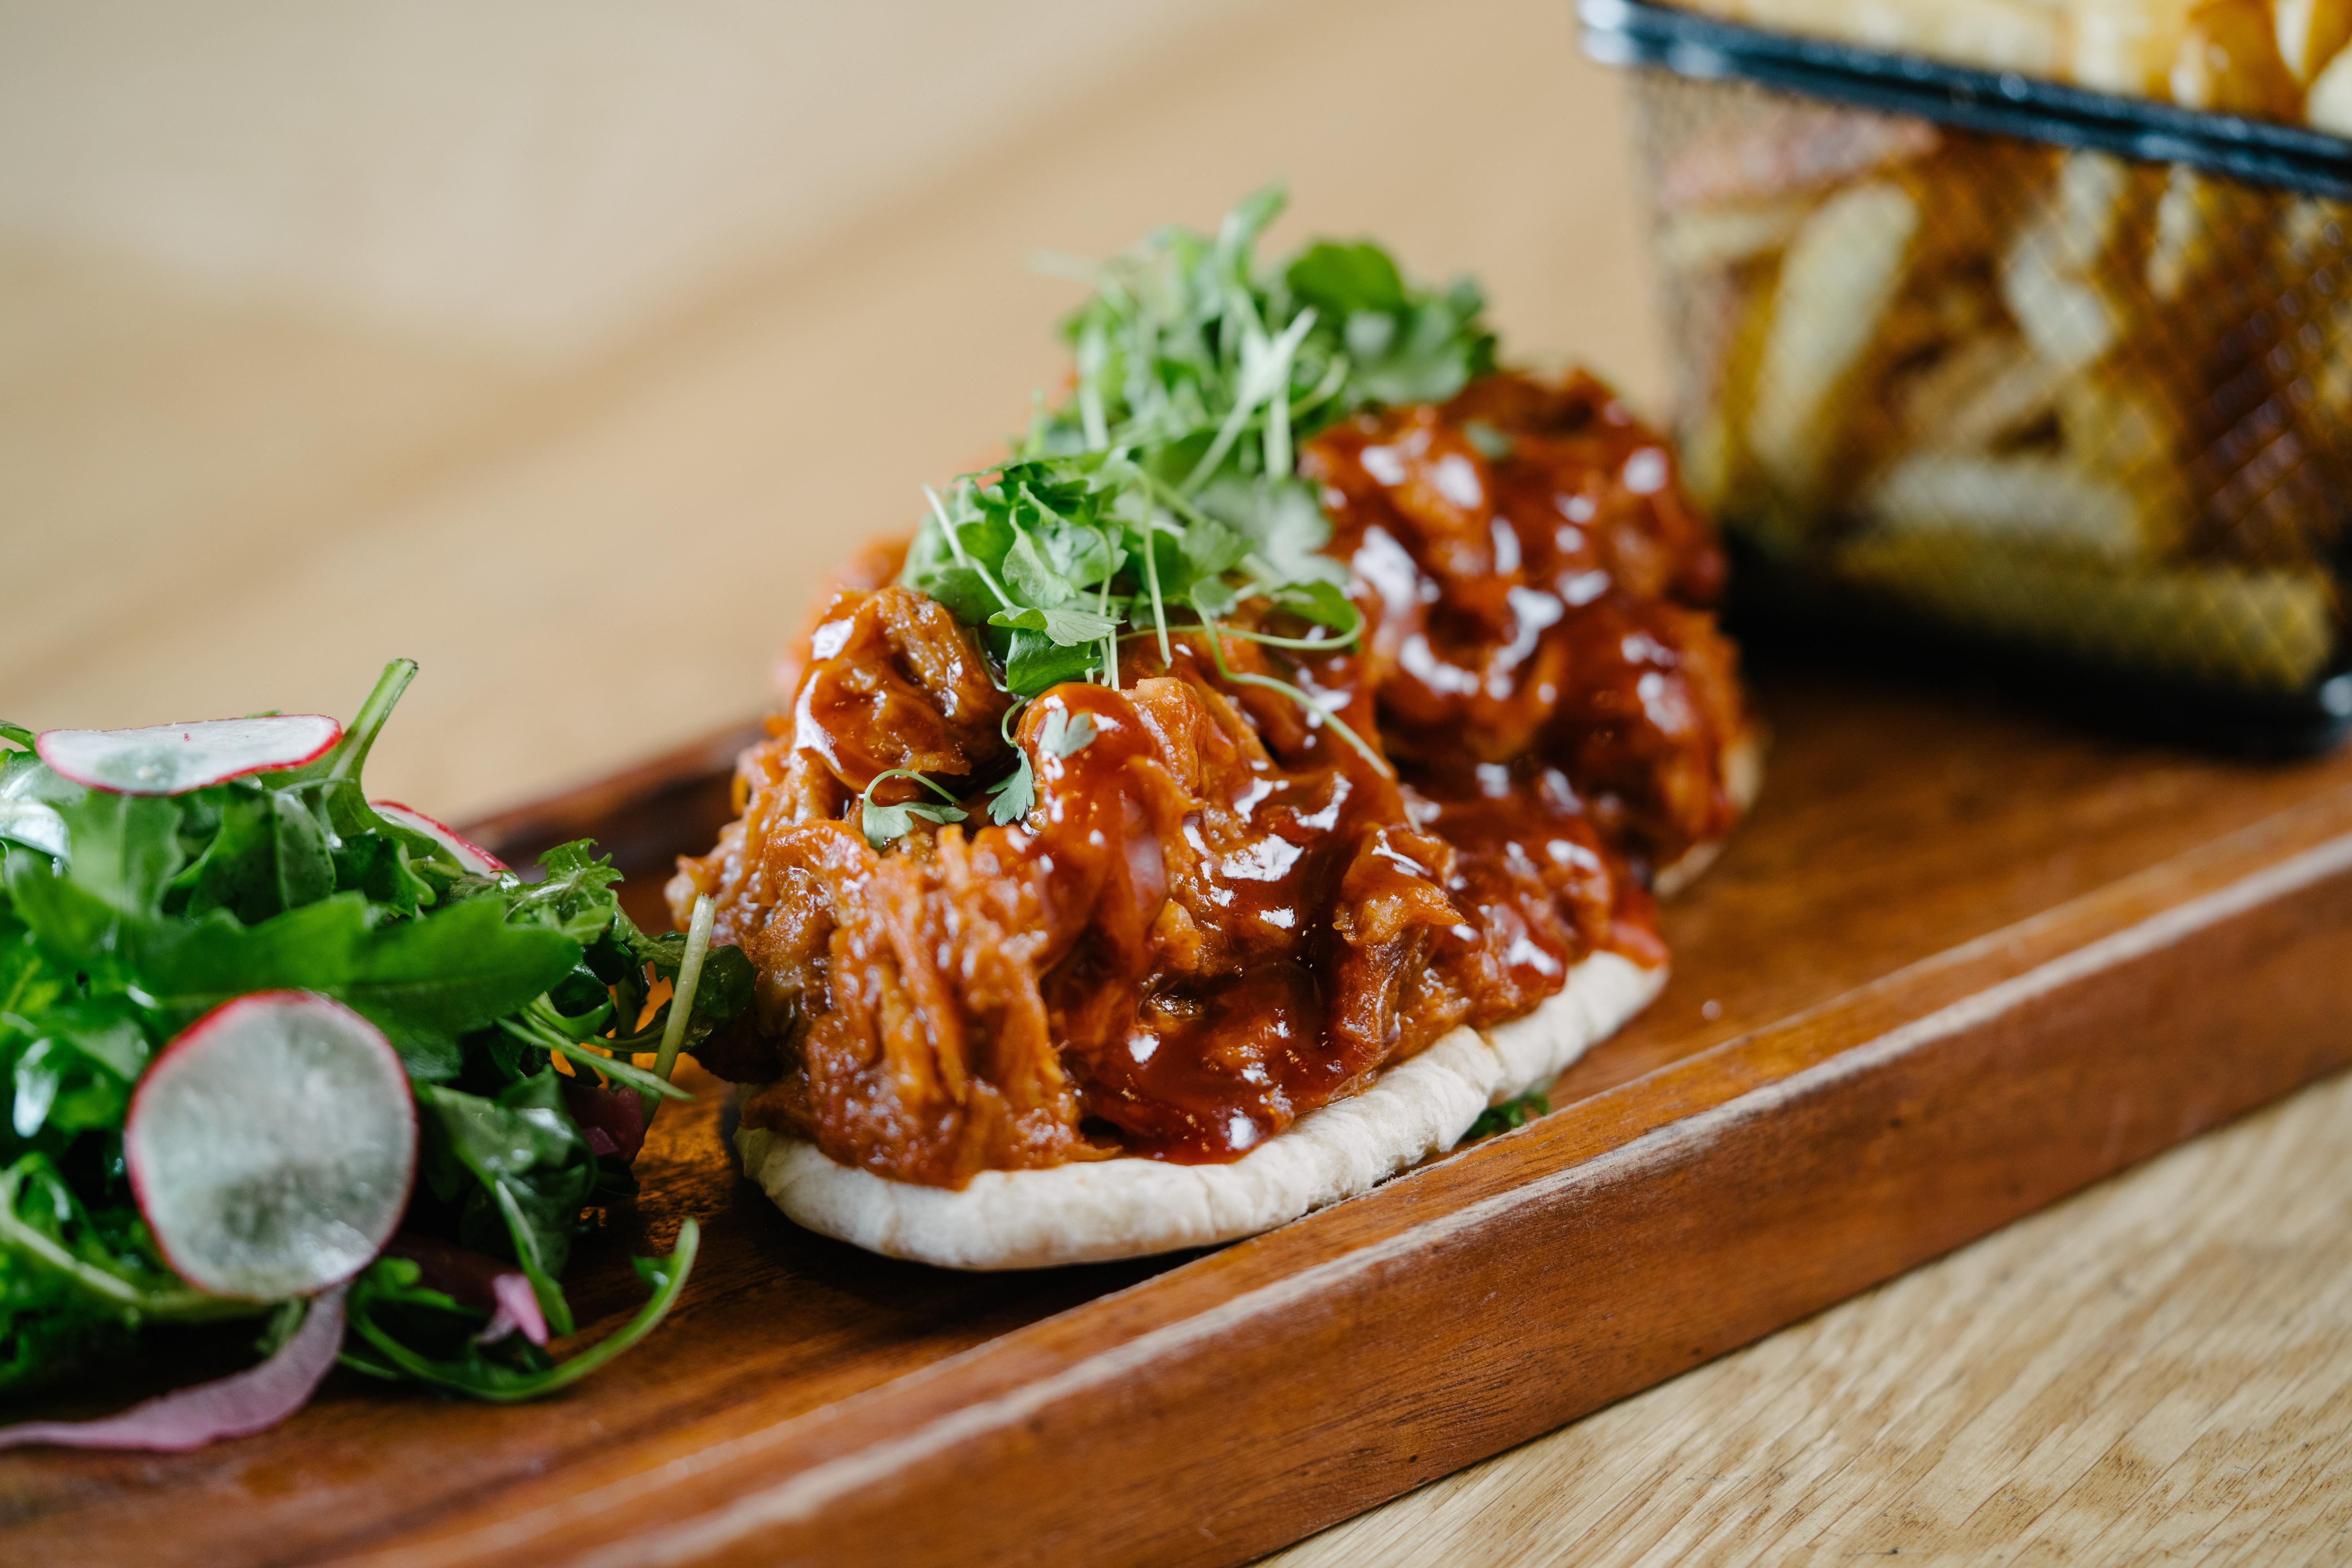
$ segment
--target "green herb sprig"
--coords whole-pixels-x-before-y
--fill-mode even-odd
[[[1223,643],[1244,639],[1299,653],[1351,647],[1362,628],[1314,490],[1294,474],[1297,441],[1367,405],[1449,398],[1495,362],[1478,289],[1465,280],[1440,291],[1412,287],[1385,251],[1370,244],[1315,243],[1272,268],[1256,264],[1255,245],[1285,203],[1277,187],[1239,203],[1213,237],[1171,227],[1107,263],[1051,265],[1091,283],[1094,293],[1065,323],[1076,363],[1076,390],[1060,408],[1042,404],[1014,461],[961,479],[944,497],[927,489],[929,513],[910,550],[903,578],[980,632],[1009,694],[1028,700],[1070,679],[1118,686],[1120,641],[1148,636],[1168,660],[1172,632],[1201,632],[1223,680],[1269,690],[1299,705],[1315,726],[1328,723],[1381,772],[1388,766],[1373,746],[1294,682],[1230,668]],[[992,819],[1018,821],[1034,805],[1034,779],[1026,756],[992,792]],[[1309,637],[1284,637],[1226,623],[1249,600],[1319,628]],[[955,820],[921,805],[899,809],[934,821]],[[911,823],[886,816],[882,826],[903,833]]]

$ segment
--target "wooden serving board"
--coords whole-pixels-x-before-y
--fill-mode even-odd
[[[1758,682],[1777,737],[1765,800],[1713,875],[1667,912],[1677,974],[1655,1008],[1563,1079],[1553,1115],[1257,1240],[1192,1257],[1025,1275],[959,1276],[877,1258],[796,1230],[731,1172],[716,1140],[717,1093],[664,1116],[640,1165],[646,1193],[577,1270],[591,1336],[630,1310],[626,1253],[667,1245],[683,1214],[701,1217],[705,1249],[685,1301],[654,1341],[556,1401],[501,1409],[337,1378],[310,1411],[278,1432],[180,1458],[26,1452],[0,1456],[0,1563],[34,1564],[473,1563],[1236,1563],[1726,1352],[2352,1061],[2352,758],[2260,768],[2066,733],[1965,699],[1932,700],[1823,669],[1789,668]],[[670,855],[703,846],[726,808],[727,738],[478,829],[511,854],[592,832],[618,850],[648,914]]]

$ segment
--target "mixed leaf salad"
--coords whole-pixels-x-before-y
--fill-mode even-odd
[[[1224,680],[1278,691],[1384,767],[1372,749],[1294,683],[1227,667],[1227,638],[1304,651],[1346,647],[1358,637],[1360,617],[1346,595],[1347,569],[1320,552],[1330,535],[1313,487],[1294,473],[1297,441],[1367,406],[1445,400],[1495,364],[1495,337],[1482,322],[1483,296],[1467,279],[1438,291],[1409,284],[1388,252],[1370,243],[1314,243],[1270,268],[1255,261],[1257,241],[1286,203],[1272,187],[1235,205],[1213,237],[1171,226],[1111,261],[1068,268],[1095,290],[1064,327],[1075,356],[1075,390],[1060,407],[1040,406],[1013,460],[932,494],[903,578],[980,631],[1011,695],[1024,700],[1073,679],[1118,685],[1121,642],[1150,637],[1166,658],[1171,631],[1215,628],[1205,642]],[[938,799],[884,805],[868,790],[862,822],[877,849],[906,833],[913,817],[945,823],[965,816],[948,789],[921,778]],[[992,794],[991,816],[1011,824],[1032,808],[1034,786],[1025,759]],[[1264,630],[1267,616],[1286,617],[1299,636]],[[1235,610],[1251,603],[1262,613],[1235,625]]]
[[[347,731],[329,718],[278,715],[122,731],[30,731],[0,723],[0,1397],[35,1389],[140,1348],[163,1325],[248,1319],[270,1355],[252,1372],[163,1397],[103,1422],[0,1428],[0,1439],[174,1448],[265,1426],[299,1407],[331,1364],[493,1400],[526,1399],[572,1382],[643,1338],[676,1300],[697,1247],[689,1218],[671,1256],[636,1263],[650,1296],[630,1323],[560,1363],[546,1346],[575,1327],[562,1279],[575,1238],[635,1186],[630,1169],[677,1054],[748,1005],[752,970],[736,948],[708,950],[708,919],[688,933],[648,936],[618,906],[615,870],[584,841],[555,848],[522,875],[422,814],[365,796],[362,764],[416,667],[394,662]]]

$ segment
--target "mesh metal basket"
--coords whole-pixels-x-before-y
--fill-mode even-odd
[[[2352,146],[2320,134],[1750,30],[1629,0],[1587,0],[1586,47],[1599,58],[1634,66],[1635,143],[1655,208],[1654,237],[1675,360],[1677,432],[1689,480],[1744,555],[1743,606],[1808,622],[1843,615],[1954,637],[2109,688],[2208,733],[2300,745],[2333,740],[2352,716],[2352,640],[2345,633],[2352,513]]]

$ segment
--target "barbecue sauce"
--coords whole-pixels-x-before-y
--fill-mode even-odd
[[[1068,683],[1028,705],[1013,736],[1034,775],[1035,807],[1013,826],[988,826],[986,788],[1014,764],[985,655],[940,606],[872,573],[834,598],[798,652],[792,709],[741,763],[743,813],[709,856],[683,863],[673,902],[718,894],[716,940],[740,942],[760,973],[756,1008],[727,1055],[767,1068],[744,1118],[810,1139],[832,1157],[897,1179],[957,1186],[982,1169],[1018,1169],[1125,1153],[1187,1163],[1231,1161],[1453,1029],[1518,1016],[1560,989],[1576,963],[1599,950],[1664,963],[1645,875],[1725,832],[1736,812],[1725,759],[1746,732],[1731,655],[1707,612],[1724,570],[1708,529],[1682,499],[1665,447],[1594,381],[1500,375],[1476,383],[1451,404],[1370,414],[1321,433],[1303,448],[1367,625],[1356,648],[1302,660],[1229,638],[1224,666],[1295,681],[1379,747],[1381,763],[1280,694],[1224,680],[1201,631],[1129,646],[1118,688]],[[967,818],[873,852],[854,823],[857,793],[900,766],[965,790]],[[910,801],[917,785],[891,779],[875,798]]]

